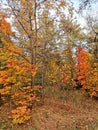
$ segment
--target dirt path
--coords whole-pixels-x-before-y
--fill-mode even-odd
[[[46,98],[45,100],[46,104],[42,105],[44,106],[39,107],[35,110],[33,110],[32,121],[33,119],[33,126],[31,121],[31,124],[33,128],[33,129],[30,130],[98,130],[98,110],[96,102],[93,102],[95,106],[94,108],[88,104],[83,108],[83,106],[81,107],[77,105],[72,102],[65,102],[67,101],[57,99],[55,100],[51,98]],[[25,128],[24,130],[26,130]],[[85,102],[84,103],[85,105]]]
[[[61,93],[58,97],[58,93],[54,93],[56,94],[52,97],[51,95],[46,96],[45,100],[43,105],[37,106],[32,109],[32,117],[29,121],[24,124],[17,126],[17,125],[12,127],[14,128],[8,127],[12,124],[4,124],[5,126],[9,126],[2,129],[0,129],[1,130],[98,130],[98,101],[93,100],[89,98],[83,96],[81,93],[77,92],[70,92],[69,95],[66,96],[65,92],[63,96]],[[4,112],[4,109],[1,109],[1,116],[2,116]],[[7,110],[7,109],[5,110],[6,112]]]

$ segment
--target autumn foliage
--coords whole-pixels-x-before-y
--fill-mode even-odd
[[[93,59],[92,55],[87,52],[82,48],[78,48],[77,53],[77,62],[75,66],[77,71],[76,76],[77,80],[79,81],[82,86],[82,89],[87,91],[91,97],[98,97],[98,63],[95,63],[93,60]]]
[[[9,115],[9,118],[12,118],[13,123],[17,124],[18,123],[20,124],[29,119],[30,119],[30,110],[35,102],[39,102],[40,99],[38,94],[40,87],[38,86],[32,87],[31,84],[31,77],[35,75],[37,71],[37,67],[34,65],[28,62],[23,58],[21,57],[22,51],[22,49],[15,45],[11,39],[11,36],[15,34],[11,30],[10,23],[6,22],[5,17],[3,14],[0,14],[0,19],[2,19],[2,21],[0,23],[0,27],[1,43],[2,45],[0,49],[0,93],[2,101],[5,105],[7,102],[8,106],[10,105],[11,110],[10,112],[12,113],[10,117]]]
[[[73,90],[79,88],[79,84],[81,87],[81,91],[85,92],[92,98],[98,99],[98,59],[96,58],[98,54],[96,50],[97,46],[89,48],[87,43],[81,43],[87,41],[86,34],[82,33],[82,29],[74,17],[74,8],[72,3],[65,1],[59,0],[61,1],[45,1],[47,0],[41,1],[31,0],[29,1],[25,0],[15,1],[11,0],[7,0],[9,8],[8,7],[8,12],[12,19],[12,25],[7,21],[7,17],[4,13],[0,13],[0,106],[5,106],[9,108],[8,118],[11,120],[12,124],[21,124],[30,119],[33,107],[36,107],[38,103],[39,103],[43,100],[45,96],[45,92],[46,88],[50,87],[50,86],[58,88],[60,92],[67,90],[69,94],[69,90]]]

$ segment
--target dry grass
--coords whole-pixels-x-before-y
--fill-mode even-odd
[[[20,125],[20,126],[18,125],[14,126],[10,124],[10,121],[6,123],[1,123],[0,130],[98,130],[98,101],[93,100],[83,95],[84,94],[80,92],[82,91],[69,90],[71,91],[59,91],[58,89],[52,88],[47,88],[46,90],[44,103],[42,106],[38,106],[32,110],[32,119],[24,124]],[[5,119],[6,121],[6,115],[3,115],[4,114],[3,113],[7,113],[7,109],[1,114],[5,117],[4,121]],[[1,110],[3,110],[2,107]]]

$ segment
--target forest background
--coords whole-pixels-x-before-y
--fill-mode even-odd
[[[98,30],[97,1],[89,0],[80,1],[78,10],[76,9],[76,5],[74,6],[73,2],[69,1],[61,0],[8,0],[4,1],[1,1],[0,18],[0,104],[1,108],[9,108],[9,111],[5,114],[7,118],[11,121],[11,128],[16,124],[22,124],[31,119],[33,109],[43,104],[47,103],[45,100],[49,93],[46,92],[58,91],[60,95],[62,91],[63,93],[67,93],[69,98],[71,93],[75,94],[75,90],[79,89],[81,91],[77,92],[86,95],[87,100],[90,100],[88,98],[94,99],[98,99]],[[91,8],[96,10],[91,13]],[[83,12],[86,15],[83,19]]]

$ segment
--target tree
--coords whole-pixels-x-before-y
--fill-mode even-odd
[[[28,59],[29,57],[29,61],[31,64],[35,64],[38,65],[41,69],[46,70],[47,63],[46,63],[55,51],[59,51],[61,49],[57,50],[61,45],[61,40],[59,37],[59,33],[60,33],[59,29],[59,25],[61,20],[64,13],[65,12],[61,10],[69,6],[67,2],[63,1],[60,0],[59,2],[57,1],[54,2],[53,0],[46,2],[48,1],[32,1],[34,0],[27,1],[23,0],[19,1],[11,1],[7,0],[8,5],[10,8],[10,10],[14,18],[13,19],[13,24],[16,29],[18,33],[17,33],[16,37],[18,40],[17,44],[22,48],[24,57]],[[42,82],[43,82],[47,79],[45,78],[46,76],[45,71],[43,71],[42,74]],[[30,86],[34,86],[34,81],[37,79],[31,76],[32,81],[31,83],[32,85]],[[59,17],[60,21],[59,21],[57,17],[53,16],[52,15],[52,10],[54,10],[54,13]],[[42,83],[43,85],[45,84],[43,83]]]
[[[78,81],[79,81],[82,86],[82,89],[89,93],[90,96],[94,96],[96,97],[98,96],[97,94],[98,86],[97,88],[98,84],[98,73],[97,75],[98,71],[98,64],[96,63],[92,63],[93,55],[92,55],[84,50],[83,48],[78,48],[77,53],[77,62],[76,67],[77,71],[77,75],[76,76],[78,77],[76,77]]]
[[[94,59],[97,63],[98,61],[98,18],[97,17],[93,17],[89,16],[87,18],[87,26],[88,26],[87,28],[88,32],[87,37],[87,43],[89,52],[93,54],[94,55]]]
[[[22,49],[15,45],[16,44],[12,41],[12,37],[15,33],[11,31],[11,29],[10,25],[6,20],[6,16],[1,13],[0,14],[0,20],[1,18],[0,24],[1,42],[3,45],[2,49],[1,47],[0,50],[0,95],[2,96],[0,96],[4,103],[7,103],[10,107],[11,112],[14,114],[11,118],[13,119],[13,123],[22,123],[30,118],[29,114],[30,112],[29,107],[32,107],[33,103],[39,100],[39,95],[37,94],[39,87],[35,87],[32,89],[30,85],[31,80],[30,75],[35,76],[37,69],[37,68],[33,63],[33,65],[29,63],[27,59],[23,57],[22,53]],[[18,110],[19,112],[21,108],[22,109],[20,113],[17,113]]]

